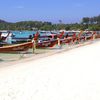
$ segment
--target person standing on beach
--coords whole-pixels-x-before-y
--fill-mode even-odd
[[[94,32],[96,31],[92,32],[92,35],[91,40],[95,40],[96,36],[96,32]]]
[[[63,30],[61,33],[57,35],[58,46],[60,50],[61,48],[61,43],[60,39],[63,37],[65,32]]]
[[[32,44],[33,42],[33,53],[35,53],[36,49],[36,48],[38,44],[39,32],[37,32],[37,33],[33,35]]]
[[[58,43],[58,47],[60,50],[61,46],[60,41],[60,36],[58,34],[57,39]]]
[[[76,33],[75,31],[72,36],[72,41],[71,41],[73,45],[74,45],[77,38]]]
[[[81,41],[81,37],[83,33],[82,29],[78,34],[77,37],[77,43],[80,43]]]
[[[0,34],[0,47],[4,46],[2,44],[2,35],[1,37],[2,33],[1,31]]]
[[[0,34],[0,42],[2,42],[2,35],[1,37],[2,33],[1,31]]]

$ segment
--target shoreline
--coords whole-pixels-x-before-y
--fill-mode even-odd
[[[30,53],[32,54],[20,54],[16,56],[20,56],[15,60],[1,61],[0,64],[1,64],[0,68],[5,67],[12,65],[14,65],[18,63],[21,63],[30,61],[34,60],[32,61],[39,59],[50,56],[60,53],[61,53],[75,49],[77,49],[77,48],[85,46],[90,45],[92,44],[100,41],[100,39],[97,39],[93,41],[90,40],[83,43],[71,45],[67,46],[69,45],[64,45],[65,47],[60,48],[62,49],[56,48],[50,48],[44,49],[44,51],[39,50],[42,51],[38,53],[37,51],[35,54]]]

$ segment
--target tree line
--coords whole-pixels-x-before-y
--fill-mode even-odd
[[[5,20],[0,20],[0,30],[59,30],[63,29],[68,30],[90,30],[99,31],[100,29],[100,14],[99,16],[89,17],[83,17],[80,23],[76,23],[66,24],[62,23],[54,24],[50,22],[35,21],[22,21],[14,23],[3,21]]]

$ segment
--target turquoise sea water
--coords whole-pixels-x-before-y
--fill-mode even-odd
[[[36,33],[36,31],[12,31],[13,35],[15,35],[15,38],[28,38],[30,34],[31,35],[34,36],[32,35]],[[44,35],[46,36],[47,34],[47,37],[50,33],[51,35],[51,32],[41,32],[43,31],[39,32],[41,36],[45,36]]]
[[[37,33],[34,31],[12,31],[13,35],[15,35],[16,38],[28,38],[30,34],[31,35],[33,36],[33,34]]]
[[[29,38],[30,35],[34,36],[32,35],[34,34],[38,31],[12,31],[13,34],[15,38]],[[48,32],[42,31],[39,32],[40,36],[45,36],[43,35],[47,36],[51,34],[51,32],[47,31]],[[57,34],[56,32],[55,34]]]

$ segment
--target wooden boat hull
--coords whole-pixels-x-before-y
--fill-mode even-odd
[[[13,45],[0,47],[0,53],[15,53],[23,51],[27,51],[29,49],[33,47],[34,43],[30,42],[26,42],[28,43],[24,43]],[[53,47],[56,43],[57,45],[57,40],[53,40],[55,41],[48,41],[42,42],[37,44],[37,48],[48,47]]]
[[[45,41],[37,44],[37,48],[48,47],[52,47],[57,44],[57,40],[52,40],[54,41]]]
[[[25,43],[13,45],[0,47],[0,53],[11,53],[15,52],[26,51],[30,48],[32,48],[33,44],[32,42],[29,42]]]
[[[96,38],[100,38],[100,33],[96,35]]]

